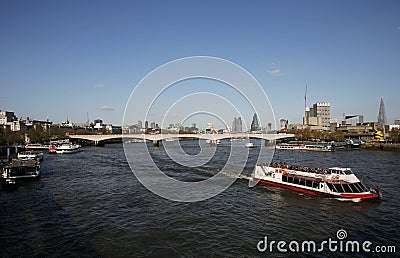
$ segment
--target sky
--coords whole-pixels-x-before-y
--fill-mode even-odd
[[[400,117],[400,11],[400,1],[341,0],[337,1],[120,1],[15,1],[1,0],[0,5],[0,76],[0,110],[14,111],[18,117],[50,120],[59,123],[68,119],[75,123],[85,123],[89,115],[90,122],[100,117],[106,123],[122,125],[125,107],[133,90],[144,77],[158,67],[173,60],[190,56],[212,56],[228,60],[244,68],[258,81],[268,97],[277,121],[284,117],[291,123],[301,123],[304,112],[305,85],[307,85],[307,106],[319,101],[331,103],[331,119],[341,119],[344,114],[363,114],[365,121],[377,121],[380,97],[384,97],[388,122]],[[203,91],[216,86],[208,80],[191,81],[193,93],[199,87]],[[182,92],[177,84],[164,94],[164,99],[180,99]],[[227,109],[221,115],[226,123],[231,124],[236,113]],[[248,126],[251,121],[252,109],[241,112]],[[218,113],[218,101],[211,100],[204,103]],[[143,118],[144,114],[136,114],[132,111],[128,120],[133,122]],[[159,113],[148,119],[160,119],[165,111],[154,109]],[[205,123],[205,118],[199,116],[196,122],[199,126]],[[190,101],[181,104],[183,109],[191,107]],[[270,122],[272,117],[261,117],[259,121]],[[230,94],[228,88],[226,93],[216,90],[222,97]],[[183,121],[182,114],[175,116],[176,122]],[[136,107],[142,106],[139,100]]]

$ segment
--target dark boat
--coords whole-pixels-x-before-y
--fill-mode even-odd
[[[15,185],[17,181],[21,180],[34,179],[40,177],[40,167],[39,162],[33,159],[29,160],[16,159],[11,162],[3,167],[1,177],[2,181],[7,185]]]

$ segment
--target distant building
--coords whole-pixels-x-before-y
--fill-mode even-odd
[[[122,134],[122,127],[120,126],[114,126],[111,124],[107,124],[109,125],[105,125],[107,126],[105,127],[108,132],[112,134]]]
[[[149,126],[153,129],[157,128],[156,127],[156,123],[155,122],[151,122],[151,126]]]
[[[16,120],[17,120],[17,118],[14,113],[15,112],[5,111],[1,111],[0,109],[0,125],[1,125],[5,126],[10,124],[12,122]]]
[[[364,122],[364,116],[362,115],[345,115],[344,118],[344,122],[347,124],[356,125],[365,123]]]
[[[284,118],[281,118],[280,121],[280,129],[283,130],[287,130],[288,128],[288,120]]]
[[[94,126],[93,128],[97,130],[101,129],[106,128],[106,126],[101,119],[97,119],[95,120],[94,121]]]
[[[242,132],[243,130],[242,125],[242,121],[241,117],[236,118],[235,116],[232,126],[232,132]]]
[[[395,119],[394,121],[394,125],[400,125],[400,119]]]
[[[374,131],[375,133],[378,129],[378,124],[375,122],[368,122],[366,123],[354,125],[348,124],[344,124],[338,125],[340,126],[336,128],[336,131],[342,131],[344,134],[345,138],[365,139],[372,139],[373,137]]]
[[[257,115],[258,114],[254,113],[250,129],[250,131],[256,131],[260,130],[258,119]]]
[[[272,130],[272,123],[267,123],[267,132],[273,131]]]
[[[141,129],[143,128],[143,124],[141,120],[138,120],[137,125],[138,128]]]
[[[386,113],[385,108],[383,97],[381,97],[379,110],[378,117],[378,125],[383,128],[384,128],[384,127],[387,123]]]
[[[212,121],[211,123],[210,121],[207,125],[207,126],[204,130],[203,128],[203,133],[206,134],[215,134],[219,132],[213,127]]]
[[[303,124],[308,126],[312,129],[317,130],[329,130],[330,128],[330,103],[326,102],[317,102],[311,107],[307,107],[306,109],[305,116],[303,120]]]
[[[148,129],[149,128],[149,124],[147,120],[145,122],[145,129]]]

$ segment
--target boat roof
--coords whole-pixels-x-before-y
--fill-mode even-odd
[[[336,167],[332,167],[328,169],[337,170],[343,171],[347,170],[351,170],[351,168],[346,168]]]
[[[17,159],[19,160],[14,160],[9,164],[5,167],[7,168],[20,167],[34,167],[36,166],[36,162],[34,161],[29,161],[21,160]]]

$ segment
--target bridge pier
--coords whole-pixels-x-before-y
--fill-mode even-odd
[[[159,147],[160,143],[160,141],[158,140],[153,140],[153,147]]]
[[[270,140],[264,139],[265,146],[272,146],[273,145],[275,140]]]

